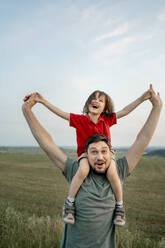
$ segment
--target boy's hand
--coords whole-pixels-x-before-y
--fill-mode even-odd
[[[36,92],[25,96],[25,98],[23,99],[25,103],[28,99],[29,101],[29,99],[33,94],[33,97],[36,103],[39,102],[40,103],[44,103],[45,99],[44,98],[40,93]]]
[[[144,101],[145,101],[151,98],[152,86],[152,84],[150,84],[150,86],[149,90],[148,90],[141,96],[141,100]]]
[[[35,100],[40,103],[44,103],[45,99],[40,93],[36,92],[35,96]]]
[[[35,93],[31,94],[25,97],[24,100],[25,103],[22,105],[22,109],[25,110],[30,109],[37,103],[35,99]]]

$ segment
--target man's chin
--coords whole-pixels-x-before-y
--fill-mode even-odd
[[[93,171],[97,174],[105,174],[107,170],[108,169],[101,169],[93,168]]]

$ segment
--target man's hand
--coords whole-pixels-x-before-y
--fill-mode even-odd
[[[45,101],[45,99],[40,93],[36,92],[31,94],[26,95],[24,99],[23,98],[24,102],[25,102],[29,100],[32,95],[33,97],[33,98],[37,104],[37,102],[40,103],[44,103]]]
[[[158,106],[162,107],[163,104],[161,98],[160,99],[160,94],[158,93],[156,94],[153,88],[152,84],[150,84],[150,86],[149,90],[144,93],[141,97],[141,100],[144,101],[149,99],[153,106]]]
[[[159,92],[158,91],[157,95],[153,89],[152,85],[150,85],[151,98],[149,99],[153,106],[154,107],[160,107],[160,110],[162,108],[163,104],[162,100],[161,100]]]
[[[37,103],[36,98],[36,93],[33,93],[27,96],[25,96],[24,101],[25,102],[22,107],[22,110],[26,110],[30,109],[31,110],[33,106]]]

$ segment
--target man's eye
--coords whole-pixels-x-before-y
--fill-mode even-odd
[[[108,152],[105,150],[103,150],[102,153],[105,154]]]
[[[90,152],[94,155],[98,153],[95,151]]]

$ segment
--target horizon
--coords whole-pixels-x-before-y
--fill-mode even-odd
[[[0,146],[0,148],[38,148],[42,150],[44,150],[39,146]],[[147,150],[148,149],[158,149],[160,148],[165,149],[165,146],[149,146],[145,149]],[[61,145],[57,147],[64,148],[71,148],[76,150],[78,148],[75,146],[69,146]],[[129,146],[116,146],[112,148],[116,148],[119,149],[123,148],[125,149],[131,147]]]

